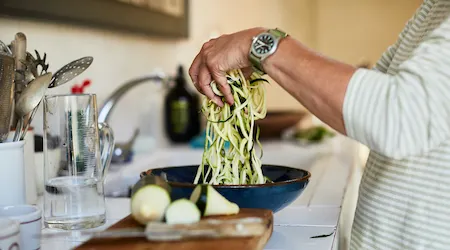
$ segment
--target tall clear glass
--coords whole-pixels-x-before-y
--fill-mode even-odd
[[[104,224],[106,216],[105,200],[103,187],[105,175],[109,167],[114,147],[114,139],[112,131],[106,123],[98,123],[98,112],[96,94],[77,94],[75,95],[56,95],[46,96],[43,101],[44,115],[44,180],[45,184],[44,201],[44,223],[46,227],[73,230],[93,228]]]

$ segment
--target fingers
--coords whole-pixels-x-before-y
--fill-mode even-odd
[[[192,63],[190,68],[189,69],[189,74],[191,78],[191,79],[196,87],[197,89],[198,77],[200,66],[202,64],[202,60],[201,51],[194,59]]]
[[[215,95],[210,85],[212,79],[208,69],[206,65],[202,64],[199,70],[198,81],[198,87],[202,93],[210,99],[217,105],[221,107],[223,107],[223,103],[219,97]]]
[[[189,74],[194,84],[198,91],[206,96],[219,106],[223,106],[222,98],[215,95],[210,85],[212,79],[216,82],[219,89],[224,95],[224,99],[229,105],[233,105],[234,99],[229,85],[226,79],[226,75],[225,70],[221,70],[219,66],[220,59],[218,57],[222,54],[217,52],[222,50],[214,47],[222,47],[225,45],[216,45],[217,39],[213,39],[203,44],[200,52],[194,59],[189,70]]]
[[[227,81],[226,76],[222,72],[217,70],[213,70],[210,68],[209,67],[210,72],[213,72],[212,75],[213,78],[218,85],[218,87],[224,96],[225,97],[225,101],[230,105],[233,105],[234,101],[233,95],[232,94],[231,89]]]
[[[207,49],[213,45],[214,39],[213,39],[209,41],[205,43],[204,43],[200,51],[196,56],[193,61],[189,70],[189,74],[193,83],[196,88],[200,93],[204,94],[203,89],[199,86],[198,81],[199,83],[199,78],[200,68],[201,68],[204,61],[203,59],[205,56]]]
[[[252,67],[247,67],[242,69],[242,74],[243,72],[244,77],[248,79],[252,74],[254,71]]]

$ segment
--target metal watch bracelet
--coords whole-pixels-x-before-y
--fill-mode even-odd
[[[261,75],[265,75],[266,74],[263,68],[261,58],[258,57],[253,54],[251,50],[250,49],[249,57],[249,61],[251,62],[253,70],[259,74]],[[277,29],[270,29],[264,33],[268,33],[271,34],[276,37],[279,41],[284,38],[288,36],[288,34],[276,28]],[[272,54],[275,53],[274,51]]]

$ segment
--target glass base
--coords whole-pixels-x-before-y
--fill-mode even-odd
[[[92,216],[73,218],[46,218],[44,222],[45,227],[53,229],[74,230],[78,230],[94,228],[101,226],[105,224],[106,218],[105,214],[100,215]]]

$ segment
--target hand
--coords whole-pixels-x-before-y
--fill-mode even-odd
[[[252,71],[248,56],[253,37],[267,29],[254,28],[227,35],[223,35],[218,38],[209,41],[203,44],[202,48],[193,61],[189,71],[190,76],[194,84],[198,91],[206,96],[219,106],[224,106],[221,98],[215,95],[210,85],[212,79],[216,82],[220,91],[224,94],[225,99],[228,104],[233,105],[234,101],[231,91],[226,79],[226,72],[235,69],[242,69],[245,74],[250,75]]]

